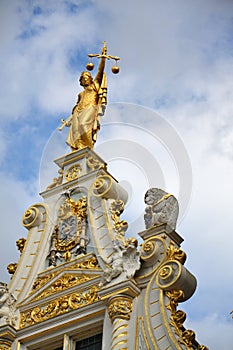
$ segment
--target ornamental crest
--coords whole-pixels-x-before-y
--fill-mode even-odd
[[[53,232],[50,252],[48,256],[49,266],[57,266],[57,260],[64,261],[62,260],[70,261],[73,255],[86,254],[86,246],[88,241],[87,234],[87,200],[86,196],[82,196],[77,202],[71,198],[67,198],[60,208],[58,214],[58,219]]]

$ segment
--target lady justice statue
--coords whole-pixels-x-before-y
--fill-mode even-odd
[[[100,59],[97,75],[93,81],[91,73],[87,71],[82,72],[79,81],[84,90],[78,94],[78,99],[76,105],[72,108],[72,113],[66,120],[62,119],[62,125],[57,129],[61,131],[64,126],[70,127],[69,133],[66,142],[71,148],[72,152],[87,147],[93,148],[97,137],[97,133],[100,128],[100,117],[104,115],[107,102],[107,83],[106,74],[104,71],[106,59],[113,59],[116,61],[116,66],[112,66],[112,73],[119,73],[119,69],[117,62],[120,58],[118,57],[107,55],[107,50],[106,43],[104,40],[104,43],[101,54],[88,54],[89,58],[96,57]],[[90,61],[85,67],[89,70],[93,70],[94,64]]]

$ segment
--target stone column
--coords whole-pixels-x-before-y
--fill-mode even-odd
[[[112,329],[112,333],[111,350],[126,350],[129,348],[128,343],[128,324],[130,319],[130,315],[132,310],[132,303],[133,301],[131,297],[122,295],[118,295],[109,299],[108,310],[109,316],[113,325]]]
[[[16,337],[16,329],[10,325],[2,325],[4,326],[0,326],[0,350],[10,350],[15,348],[11,346],[13,344]]]

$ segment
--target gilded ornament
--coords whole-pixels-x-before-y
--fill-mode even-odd
[[[165,307],[173,313],[176,311],[176,307],[177,307],[179,302],[183,300],[184,296],[184,292],[181,290],[171,290],[173,291],[168,291],[166,292],[166,296],[170,299],[169,304],[165,305],[167,306]]]
[[[117,239],[125,240],[124,239],[125,232],[128,228],[128,223],[124,220],[120,221],[120,216],[124,210],[124,202],[121,200],[115,200],[111,205],[110,207],[111,217],[114,223],[113,228],[115,231],[117,235]]]
[[[66,199],[59,209],[58,216],[58,220],[51,238],[51,245],[49,253],[47,257],[48,261],[50,267],[56,267],[59,259],[62,263],[63,260],[70,262],[73,256],[82,254],[86,254],[86,246],[89,240],[87,236],[87,200],[86,196],[82,196],[77,202],[70,197],[66,198]],[[64,253],[63,255],[60,253]]]
[[[45,290],[33,300],[37,300],[43,298],[61,291],[66,290],[72,287],[83,283],[92,279],[96,277],[96,274],[95,276],[91,275],[87,275],[81,274],[83,275],[68,274],[64,274],[64,275],[56,280],[49,288]]]
[[[186,317],[186,313],[182,310],[178,310],[176,311],[171,314],[171,319],[170,317],[171,323],[171,324],[175,329],[177,328],[178,330],[182,330],[183,326],[184,321],[185,323]],[[179,336],[179,333],[178,334]]]
[[[120,70],[119,66],[115,65],[117,66],[113,66],[112,69],[112,73],[117,74],[118,74]]]
[[[195,340],[195,332],[191,330],[184,330],[182,333],[181,337],[179,338],[179,342],[185,344],[190,350],[193,349],[193,344]]]
[[[171,266],[165,266],[159,271],[159,275],[161,279],[166,279],[171,276],[172,272],[172,270]]]
[[[7,267],[8,273],[13,275],[15,272],[17,268],[18,264],[16,263],[10,263],[10,265],[9,263]]]
[[[183,301],[187,300],[191,297],[195,290],[197,282],[195,277],[177,260],[168,260],[162,264],[156,276],[156,283],[158,287],[165,291],[178,290],[182,289],[184,293],[184,297]],[[164,272],[167,271],[167,273]]]
[[[64,171],[63,169],[59,169],[58,172],[59,176],[57,178],[55,177],[50,185],[47,186],[46,190],[49,190],[53,188],[62,184]]]
[[[145,242],[143,246],[143,250],[145,253],[149,253],[153,251],[154,247],[154,245],[152,241],[147,241],[149,242]]]
[[[0,350],[11,350],[11,344],[9,342],[0,340],[1,344],[0,342]]]
[[[92,190],[92,194],[96,197],[99,197],[110,198],[109,193],[110,195],[112,190],[113,184],[112,177],[108,175],[103,175],[99,177],[94,181],[94,182],[91,189]]]
[[[78,178],[82,170],[82,168],[80,164],[76,164],[74,165],[67,170],[66,175],[65,174],[66,181],[70,181],[74,180]]]
[[[165,249],[166,245],[164,240],[160,237],[154,237],[156,236],[152,237],[151,237],[144,242],[145,243],[141,245],[141,258],[147,266],[153,266],[153,270],[164,260],[165,256]]]
[[[73,293],[69,295],[63,296],[54,300],[50,301],[47,305],[44,305],[40,307],[38,306],[27,312],[21,313],[20,328],[22,328],[38,323],[42,322],[46,320],[63,314],[68,312],[85,306],[91,304],[100,300],[98,293],[98,289],[95,285],[88,290],[84,291],[80,293]]]
[[[90,259],[75,263],[76,264],[72,265],[72,268],[81,269],[99,269],[98,261],[95,257],[91,257]]]
[[[95,286],[92,286],[88,292],[79,293],[81,294],[74,293],[70,296],[68,300],[70,308],[73,309],[77,309],[83,306],[90,304],[99,300],[99,297],[97,293],[98,292],[98,288]]]
[[[117,318],[129,320],[132,309],[132,301],[130,298],[122,297],[118,297],[120,298],[116,298],[110,301],[110,306],[109,304],[108,310],[109,316],[112,322],[113,322],[113,320]]]
[[[26,243],[26,239],[25,238],[21,238],[16,241],[16,245],[18,249],[20,252],[21,254],[23,251],[24,247]]]
[[[69,269],[77,270],[80,269],[91,269],[91,270],[95,269],[99,269],[98,262],[96,258],[95,257],[91,257],[91,258],[78,262],[74,262],[73,264],[69,265]],[[37,278],[33,285],[31,293],[33,293],[38,290],[40,289],[53,278],[57,275],[63,270],[64,270],[64,267],[60,268],[62,269],[59,269],[55,272],[50,272],[47,274]]]
[[[169,260],[164,263],[161,267],[156,277],[156,282],[159,287],[164,290],[167,290],[176,289],[177,281],[179,281],[180,277],[182,273],[181,264],[178,262],[174,260]]]
[[[166,292],[166,295],[170,300],[169,304],[166,305],[166,308],[171,311],[170,319],[170,323],[174,328],[176,333],[179,337],[179,342],[185,345],[187,348],[189,350],[193,349],[193,345],[195,341],[195,335],[194,331],[190,330],[186,330],[183,326],[183,324],[186,318],[186,314],[184,311],[180,310],[176,310],[177,307],[179,302],[183,300],[184,294],[182,290],[174,290],[170,292]],[[208,348],[207,348],[203,345],[198,344],[198,350],[208,350]]]
[[[92,170],[98,170],[102,168],[106,168],[105,167],[104,163],[101,162],[97,159],[92,156],[88,156],[87,161],[87,166]]]
[[[186,253],[179,248],[175,247],[174,243],[172,242],[171,241],[170,245],[167,250],[168,258],[168,260],[175,260],[179,261],[182,265],[185,263],[186,259]]]
[[[32,288],[32,292],[34,292],[39,289],[41,288],[61,271],[57,271],[56,273],[50,273],[44,276],[40,277],[38,277],[34,283]]]
[[[86,65],[87,70],[92,71],[94,68],[94,64],[92,62],[88,62]]]
[[[39,209],[33,206],[26,210],[23,216],[22,221],[23,226],[29,229],[35,226],[39,223],[38,218],[39,220]]]

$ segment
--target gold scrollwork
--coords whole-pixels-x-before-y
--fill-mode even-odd
[[[59,270],[57,273],[51,273],[44,276],[38,277],[34,283],[32,288],[32,292],[34,292],[42,287],[60,272]]]
[[[182,265],[185,263],[186,259],[186,253],[179,248],[175,247],[174,243],[172,242],[171,241],[170,245],[167,250],[168,257],[168,260],[175,260],[179,261]]]
[[[155,265],[155,263],[157,267],[165,257],[165,243],[164,239],[157,237],[151,237],[145,241],[141,246],[141,259],[149,266]]]
[[[169,302],[166,306],[167,309],[171,311],[170,320],[171,327],[172,325],[175,330],[175,332],[179,337],[179,342],[183,344],[187,347],[188,350],[192,350],[193,349],[193,345],[195,341],[195,335],[194,331],[185,329],[183,326],[183,324],[186,319],[186,314],[184,311],[180,310],[176,310],[179,302],[182,301],[182,300],[184,296],[184,292],[181,290],[171,290],[173,291],[166,292],[166,296],[169,298]],[[208,348],[203,345],[198,344],[198,350],[208,350]]]
[[[39,209],[33,206],[26,210],[23,216],[22,221],[23,226],[29,229],[34,226],[38,223],[39,213]]]
[[[175,286],[180,277],[182,273],[181,265],[178,261],[172,260],[170,260],[163,264],[158,272],[158,273],[156,277],[156,282],[158,286],[162,289],[167,290],[175,289],[176,287]]]
[[[53,294],[67,289],[85,282],[96,277],[97,276],[90,275],[92,276],[83,275],[85,274],[80,275],[70,274],[64,274],[64,275],[57,279],[49,288],[45,290],[34,299],[35,300],[43,298]]]
[[[7,341],[1,341],[0,339],[0,350],[11,350],[11,343]]]
[[[104,175],[99,177],[95,180],[95,181],[92,186],[92,191],[94,196],[98,197],[102,197],[108,193],[111,189],[112,185],[112,178],[108,175]]]
[[[113,322],[113,320],[117,318],[129,320],[132,309],[132,301],[130,298],[124,297],[117,297],[119,298],[115,298],[112,300],[110,302],[108,309],[109,316],[112,322]]]
[[[165,265],[167,266],[165,266],[160,270],[159,275],[162,280],[166,280],[170,277],[172,273],[172,269],[171,266]]]
[[[111,217],[114,223],[113,228],[115,231],[117,235],[117,238],[121,240],[124,240],[125,231],[126,231],[128,227],[128,223],[124,220],[120,221],[120,216],[124,210],[124,202],[121,200],[115,200],[111,205],[110,207]]]
[[[68,182],[74,180],[78,178],[82,170],[82,168],[80,164],[76,164],[74,165],[67,170],[65,177],[67,181]]]
[[[184,292],[181,290],[174,290],[166,292],[166,296],[170,299],[169,304],[166,305],[166,308],[171,311],[172,314],[175,313],[177,307],[179,302],[183,300],[184,296]]]
[[[41,307],[38,306],[27,312],[21,313],[20,328],[22,328],[38,323],[42,322],[53,317],[61,315],[70,311],[76,309],[80,308],[98,301],[100,300],[98,293],[98,287],[92,286],[90,290],[84,291],[80,293],[73,293],[70,295],[63,296],[55,300],[50,301],[48,304]]]
[[[147,243],[146,241],[144,245],[143,246],[143,250],[145,253],[149,253],[149,254],[153,251],[155,246],[153,242],[149,241]]]
[[[199,343],[198,348],[198,350],[210,350],[204,345],[200,345]]]
[[[100,162],[100,161],[92,156],[88,156],[87,161],[87,166],[92,170],[98,170],[102,168],[105,168],[105,164]]]
[[[80,269],[91,269],[91,270],[99,268],[97,259],[95,258],[97,257],[91,257],[91,258],[83,260],[83,261],[76,262],[70,265],[69,264],[69,269],[77,270]],[[57,272],[49,273],[43,276],[39,276],[36,280],[33,285],[32,290],[33,293],[44,286],[44,285],[57,275],[63,270],[64,270],[64,267],[61,268],[56,271]]]
[[[69,297],[68,302],[71,309],[77,309],[81,307],[86,305],[91,304],[99,300],[99,297],[97,293],[98,292],[98,288],[95,286],[92,286],[88,292],[79,293],[81,294],[74,293]]]
[[[76,262],[73,266],[72,264],[72,268],[79,269],[97,269],[99,268],[98,261],[96,258],[97,257],[91,257],[91,258],[80,262]]]
[[[177,331],[175,332],[179,335],[180,334],[180,330],[182,330],[184,321],[186,320],[186,313],[182,310],[178,310],[174,312],[173,312],[170,319],[171,320],[171,324]]]
[[[184,330],[181,334],[180,339],[179,337],[179,342],[187,346],[187,348],[191,350],[192,348],[193,350],[193,346],[195,339],[195,332],[191,330]]]

